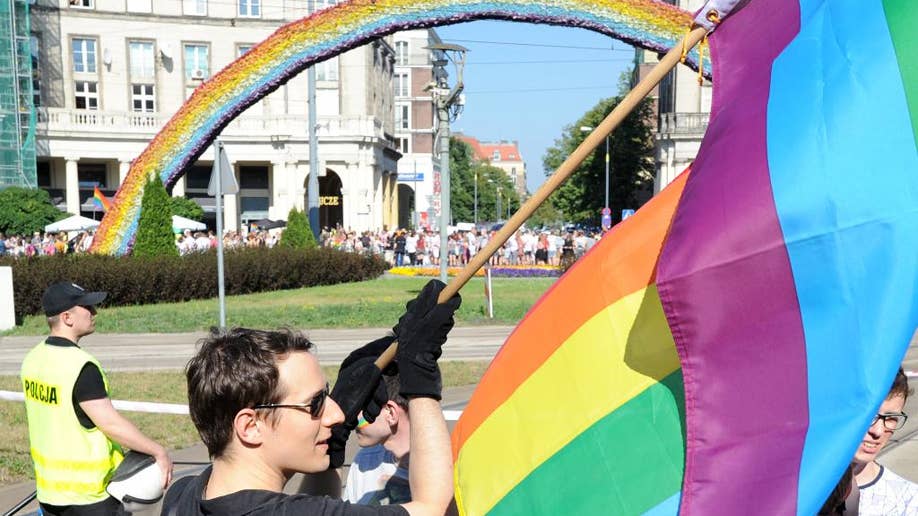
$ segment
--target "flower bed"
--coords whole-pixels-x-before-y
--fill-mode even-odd
[[[558,267],[542,265],[508,265],[504,266],[492,266],[491,271],[492,277],[519,277],[523,278],[534,277],[557,277],[561,275],[561,271]],[[439,267],[423,266],[402,266],[389,269],[390,274],[401,276],[411,276],[438,277],[440,273]],[[446,270],[449,276],[455,276],[463,269],[459,267],[450,267]],[[474,276],[481,277],[485,275],[484,269],[479,269]]]

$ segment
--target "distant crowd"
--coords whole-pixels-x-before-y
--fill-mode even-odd
[[[66,232],[54,233],[44,233],[37,231],[31,236],[24,236],[14,235],[6,236],[0,232],[0,256],[28,257],[87,252],[92,244],[92,236],[89,232],[83,231],[70,238]]]
[[[342,228],[324,228],[319,235],[319,246],[350,252],[379,255],[393,266],[439,266],[441,242],[439,231],[420,229],[371,230],[359,232]],[[522,229],[515,233],[490,259],[491,265],[546,265],[557,266],[565,259],[575,260],[589,250],[602,236],[582,231],[536,230]],[[42,233],[36,231],[32,236],[6,235],[0,234],[0,256],[28,257],[89,252],[94,232],[84,231],[76,233]],[[463,266],[487,245],[497,232],[475,229],[467,231],[454,230],[447,238],[447,254],[450,266]],[[225,231],[222,243],[226,249],[251,248],[272,248],[280,241],[283,229],[262,230],[254,229],[247,231]],[[176,246],[181,255],[207,251],[217,247],[217,238],[214,231],[186,231],[176,235]]]
[[[320,235],[320,246],[346,251],[381,255],[394,266],[440,266],[441,241],[439,231],[404,229],[355,232],[341,228],[333,229],[324,228]],[[583,231],[562,232],[557,230],[537,231],[525,229],[516,232],[491,258],[491,265],[559,265],[563,258],[576,259],[589,250],[598,240],[601,235],[588,234]],[[468,231],[454,231],[447,238],[447,254],[450,266],[462,266],[485,247],[497,232],[473,229]]]

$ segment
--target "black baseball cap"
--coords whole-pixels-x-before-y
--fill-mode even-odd
[[[90,292],[71,282],[59,282],[51,285],[46,289],[42,297],[42,306],[45,312],[46,316],[51,317],[59,314],[75,306],[94,306],[102,302],[107,296],[107,292]]]

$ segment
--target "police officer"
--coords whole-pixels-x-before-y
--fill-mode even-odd
[[[78,346],[81,338],[94,332],[95,306],[105,300],[106,292],[90,292],[71,282],[61,282],[50,285],[43,294],[42,303],[50,329],[50,335],[29,352],[23,362],[21,371],[29,428],[30,447],[35,470],[37,494],[43,514],[52,516],[115,515],[125,514],[122,504],[105,492],[106,484],[123,457],[121,446],[152,455],[162,470],[164,487],[171,479],[172,463],[164,447],[144,435],[134,425],[115,410],[109,397],[109,384],[100,364],[95,358]]]

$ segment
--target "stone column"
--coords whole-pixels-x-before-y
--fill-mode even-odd
[[[123,161],[125,160],[119,160],[119,180],[118,187],[123,184],[128,174],[130,168],[131,160]]]
[[[238,231],[240,214],[239,209],[239,194],[225,195],[223,196],[224,206],[224,231]],[[235,175],[237,174],[235,161],[230,163]],[[236,178],[238,184],[238,174]]]
[[[183,176],[179,178],[173,186],[172,191],[172,197],[184,197],[186,193],[186,176]]]
[[[272,167],[270,179],[269,190],[270,197],[269,206],[269,217],[272,219],[286,218],[286,216],[292,206],[290,200],[288,180],[287,165],[285,161],[272,161]]]
[[[79,158],[70,157],[66,157],[65,174],[65,195],[67,212],[76,215],[80,215],[79,183],[78,178],[78,162]]]

